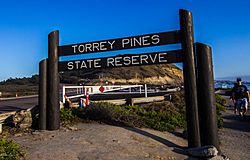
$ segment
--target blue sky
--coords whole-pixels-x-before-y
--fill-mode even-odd
[[[193,12],[195,37],[195,41],[210,44],[213,49],[213,58],[215,78],[231,76],[250,75],[249,65],[250,59],[250,0],[244,0],[237,1],[233,0],[211,0],[207,1],[193,0],[107,0],[70,0],[72,1],[56,0],[52,1],[45,0],[41,1],[27,0],[9,0],[0,2],[0,81],[12,77],[18,77],[29,76],[38,73],[38,65],[39,61],[47,57],[47,37],[50,31],[56,30],[60,30],[60,45],[100,40],[152,33],[175,30],[179,30],[179,17],[178,13],[180,8],[187,9]],[[123,52],[131,53],[158,50],[164,50],[170,48],[167,46],[154,48],[122,51],[98,53],[92,56],[114,55]]]

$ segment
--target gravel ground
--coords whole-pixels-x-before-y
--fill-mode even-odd
[[[247,115],[245,120],[241,120],[239,116],[238,115],[234,115],[233,110],[228,110],[223,114],[224,120],[224,127],[223,129],[219,131],[219,135],[221,144],[221,148],[222,152],[232,160],[249,160],[250,158],[250,118],[249,113],[250,111],[248,111],[248,115]]]
[[[167,132],[161,132],[148,129],[142,129],[121,127],[92,123],[91,124],[85,123],[80,123],[70,128],[62,128],[58,131],[54,131],[34,132],[33,135],[24,135],[12,138],[24,147],[23,148],[28,152],[27,158],[31,160],[64,160],[74,160],[78,159],[83,160],[138,160],[151,159],[181,160],[189,158],[183,154],[183,147],[187,146],[187,142],[183,139]]]

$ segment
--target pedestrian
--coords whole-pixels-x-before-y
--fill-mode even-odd
[[[236,79],[237,85],[233,88],[232,93],[232,99],[236,105],[235,109],[235,113],[238,111],[236,110],[241,111],[239,110],[242,105],[244,107],[243,114],[244,116],[246,112],[247,112],[249,100],[250,96],[249,98],[249,92],[246,86],[242,84],[242,79],[240,78],[238,78]]]

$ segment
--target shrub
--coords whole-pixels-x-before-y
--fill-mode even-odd
[[[0,142],[0,160],[16,160],[24,157],[25,155],[26,154],[22,151],[20,146],[16,143],[15,142],[4,139],[1,139]]]
[[[216,103],[218,103],[223,106],[225,106],[227,103],[226,99],[221,96],[222,95],[216,94],[215,93]]]
[[[68,109],[64,108],[60,110],[60,120],[63,122],[70,122],[74,121],[77,116],[77,110],[75,109]]]
[[[147,127],[162,131],[174,131],[176,127],[181,127],[185,126],[185,122],[184,118],[173,105],[171,102],[163,101],[165,102],[156,102],[140,106],[134,105],[136,106],[119,106],[108,103],[93,103],[88,107],[84,111],[83,109],[82,118],[100,121],[105,123],[119,125],[124,125],[134,127]]]
[[[162,131],[174,131],[176,127],[186,128],[185,127],[185,117],[180,110],[182,110],[182,107],[181,109],[177,107],[172,103],[167,101],[162,101],[164,102],[156,102],[144,105],[143,106],[147,112],[144,115],[147,121],[146,121],[150,128],[151,128]]]
[[[138,127],[144,126],[143,122],[141,118],[141,117],[134,113],[133,114],[132,108],[128,109],[130,108],[123,107],[108,103],[104,102],[98,102],[96,103],[91,103],[89,107],[85,108],[80,116],[80,117],[85,119],[94,120],[102,122],[109,124],[118,125],[123,125],[135,127],[135,126]]]
[[[186,129],[186,121],[185,102],[183,93],[180,92],[173,94],[173,102],[166,101],[144,104],[140,106],[136,105],[132,106],[120,106],[112,104],[105,102],[101,102],[91,103],[90,106],[83,109],[62,109],[60,116],[61,121],[65,122],[72,122],[75,118],[79,117],[86,120],[93,120],[109,124],[116,125],[122,125],[134,127],[147,127],[162,131],[174,131],[177,127]],[[224,105],[226,104],[226,100],[223,97],[216,95],[216,107],[218,122],[218,127],[222,129],[223,123],[222,114],[221,112],[225,110]]]
[[[223,128],[223,122],[222,111],[225,111],[226,99],[224,98],[220,95],[217,94],[215,95],[216,99],[216,106],[217,118],[217,122],[218,128]]]

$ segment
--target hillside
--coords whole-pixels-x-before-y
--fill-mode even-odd
[[[68,83],[75,84],[82,83],[86,85],[99,84],[104,83],[127,84],[135,84],[144,83],[158,85],[169,84],[173,85],[177,85],[182,84],[183,80],[183,76],[182,72],[179,68],[174,65],[170,64],[167,64],[163,65],[140,66],[132,67],[126,67],[107,69],[92,70],[81,72],[80,71],[76,72],[68,72],[62,73],[60,74],[60,78],[62,83]]]
[[[0,82],[0,97],[6,97],[21,96],[30,95],[34,95],[38,93],[38,89],[39,79],[38,75],[33,75],[32,77],[14,78],[10,78],[4,81]]]

